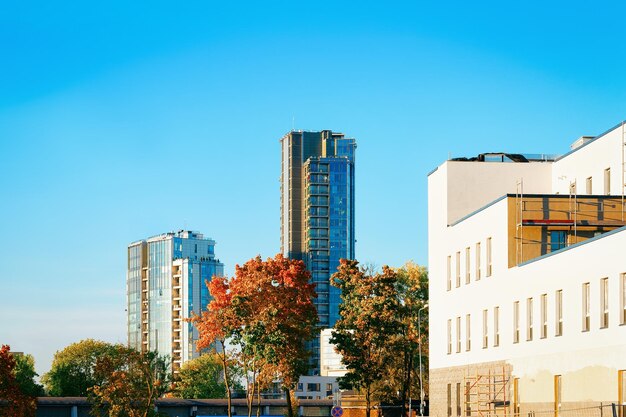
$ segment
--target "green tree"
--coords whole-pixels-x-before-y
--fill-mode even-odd
[[[42,385],[36,383],[35,379],[38,375],[35,371],[35,364],[34,357],[29,354],[18,354],[14,356],[16,364],[14,371],[16,380],[19,385],[22,392],[28,396],[33,397],[43,396],[45,393]]]
[[[77,396],[82,397],[87,396],[91,387],[103,382],[97,379],[94,373],[95,364],[98,358],[114,351],[114,345],[104,342],[91,339],[86,339],[68,346],[62,350],[55,353],[50,371],[43,375],[42,380],[49,395],[54,396]]]
[[[16,373],[18,365],[18,355],[11,354],[9,345],[2,345],[0,348],[0,402],[4,403],[0,408],[0,416],[5,417],[34,417],[36,409],[36,398],[32,395],[30,395],[23,390],[25,374],[23,370],[21,371],[22,375],[18,377]],[[26,384],[27,388],[31,384]],[[24,365],[20,365],[23,369]]]
[[[154,352],[143,353],[121,345],[115,345],[111,351],[97,358],[94,370],[94,377],[102,383],[89,388],[89,398],[92,405],[92,414],[99,416],[102,410],[106,410],[109,417],[151,417],[160,415],[155,411],[155,401],[166,393],[170,387],[171,378],[167,360]]]
[[[340,317],[331,336],[331,341],[342,355],[342,359],[348,370],[347,374],[339,379],[339,383],[342,388],[355,388],[363,391],[366,402],[366,417],[370,416],[377,381],[387,377],[386,372],[392,365],[394,357],[398,354],[392,350],[393,341],[402,330],[401,316],[398,314],[402,307],[401,301],[397,294],[398,276],[396,271],[386,266],[378,273],[360,268],[357,261],[342,259],[337,272],[331,278],[331,284],[341,289]]]
[[[173,394],[181,398],[192,399],[215,398],[224,398],[226,395],[226,389],[223,379],[220,357],[215,353],[208,353],[186,362],[182,366],[176,379]],[[241,370],[232,364],[229,374],[235,376],[241,376]],[[235,382],[233,389],[243,389],[240,385]]]

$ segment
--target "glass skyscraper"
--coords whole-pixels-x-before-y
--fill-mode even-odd
[[[341,258],[354,259],[355,248],[354,227],[354,168],[356,141],[339,133],[326,130],[318,132],[291,131],[281,139],[282,155],[281,198],[281,251],[288,258],[304,260],[316,286],[317,297],[314,301],[317,308],[320,328],[333,327],[338,318],[338,308],[340,301],[340,291],[329,283],[330,277],[336,270]],[[311,344],[312,356],[311,373],[319,373],[319,338]]]
[[[198,333],[191,323],[182,320],[190,317],[192,312],[199,314],[211,300],[204,280],[209,280],[215,275],[223,275],[223,265],[214,255],[215,240],[205,239],[201,233],[181,230],[160,235],[132,243],[128,247],[127,291],[128,345],[140,351],[152,350],[171,358],[172,372],[177,373],[182,363],[199,355],[195,348]]]

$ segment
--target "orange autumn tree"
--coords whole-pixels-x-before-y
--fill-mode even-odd
[[[36,405],[36,398],[24,393],[16,377],[16,369],[17,363],[15,357],[11,354],[9,345],[2,345],[0,348],[0,402],[5,402],[5,404],[0,406],[0,416],[7,417],[29,417],[35,415]]]
[[[230,411],[230,381],[227,364],[234,357],[227,352],[227,344],[238,345],[241,354],[248,358],[248,363],[265,364],[264,368],[269,369],[277,374],[287,395],[288,403],[299,376],[307,372],[308,354],[304,343],[314,337],[318,319],[316,310],[312,300],[315,295],[314,284],[310,284],[310,275],[302,261],[288,259],[279,254],[264,261],[258,256],[237,267],[233,279],[214,277],[207,285],[212,297],[207,310],[191,319],[196,325],[200,334],[198,349],[205,349],[216,343],[221,349],[221,356]],[[264,369],[250,369],[254,372],[262,372]],[[257,390],[257,402],[261,398]],[[290,417],[292,408],[289,403]]]

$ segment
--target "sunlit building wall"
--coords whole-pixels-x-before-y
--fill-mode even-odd
[[[183,319],[191,317],[192,312],[199,314],[211,300],[204,280],[209,280],[215,275],[223,275],[223,264],[216,259],[214,251],[215,241],[204,238],[202,234],[190,231],[178,231],[156,236],[129,244],[128,251],[127,291],[128,331],[128,345],[142,351],[152,350],[171,359],[173,372],[177,372],[183,362],[198,356],[195,346],[198,336],[197,329]]]

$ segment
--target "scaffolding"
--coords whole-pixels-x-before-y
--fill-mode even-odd
[[[475,374],[465,373],[465,415],[468,417],[491,417],[496,416],[501,417],[505,417],[511,414],[509,410],[510,403],[509,394],[509,385],[510,377],[503,365],[501,368],[493,369],[490,368],[486,374],[480,374],[477,370]]]

